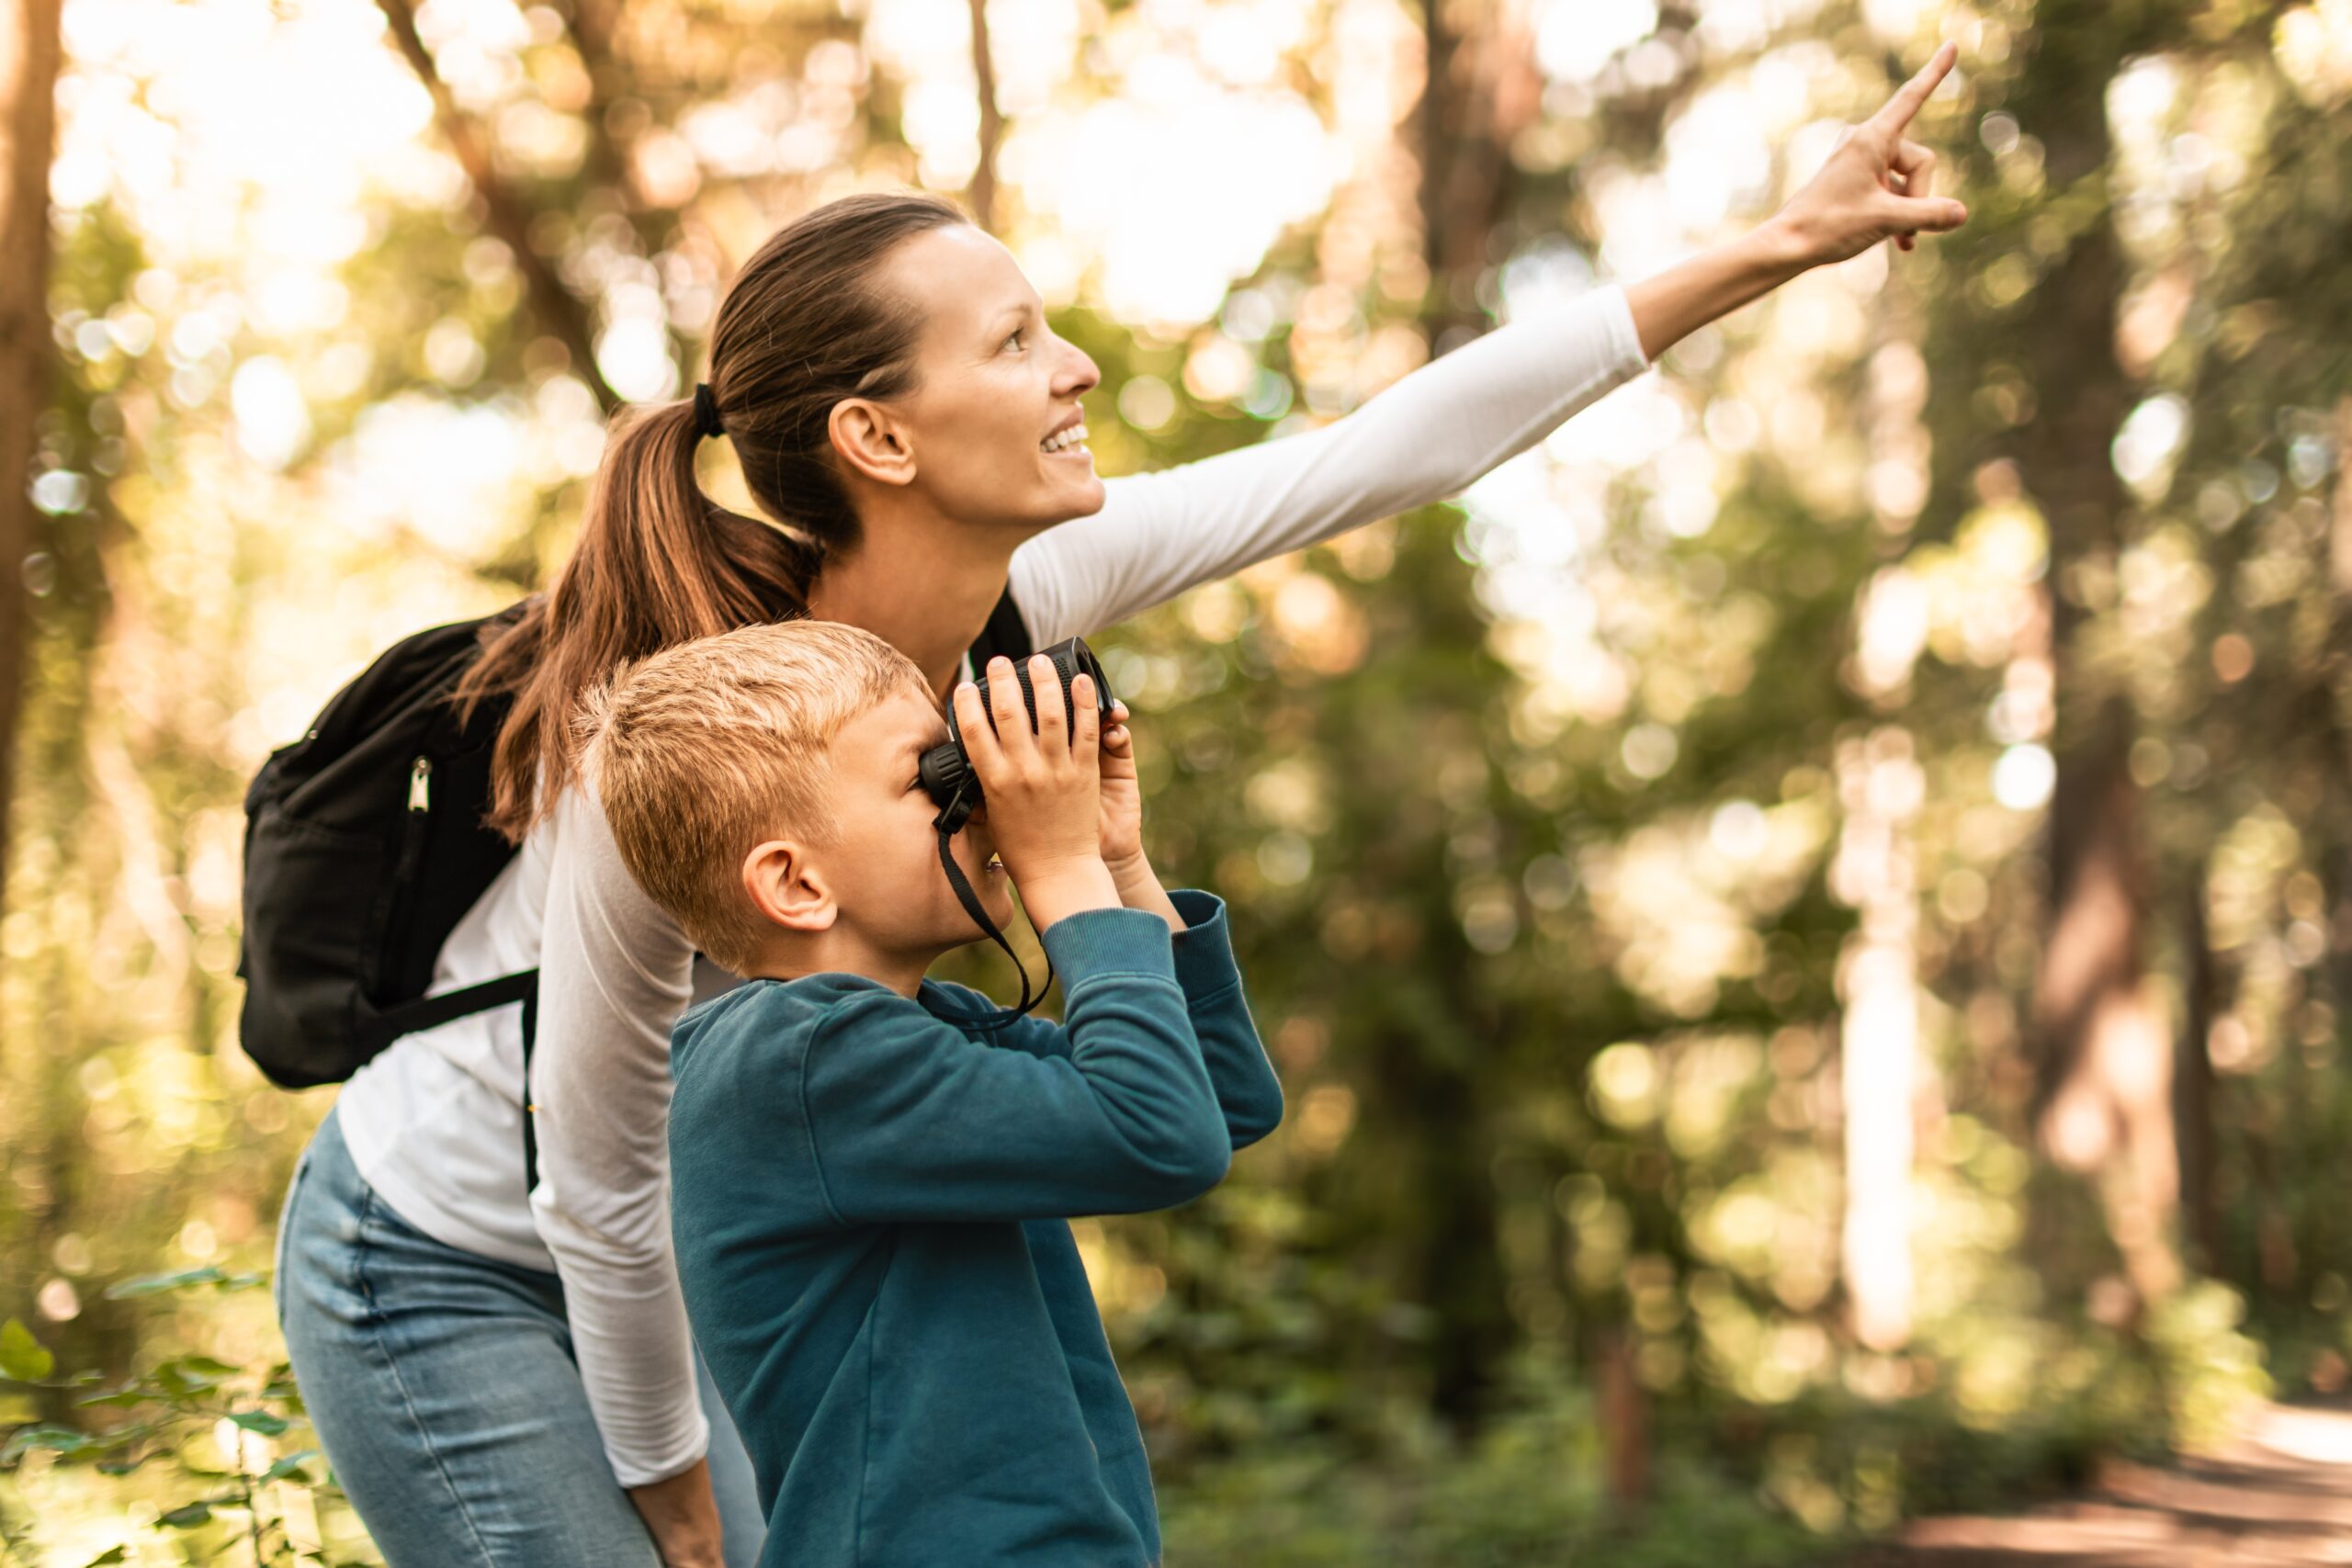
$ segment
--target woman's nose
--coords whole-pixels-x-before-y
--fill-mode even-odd
[[[1081,349],[1065,340],[1066,356],[1056,383],[1057,396],[1073,397],[1092,389],[1101,382],[1101,373],[1091,358]]]

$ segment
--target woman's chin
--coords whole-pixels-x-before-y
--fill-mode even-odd
[[[1050,526],[1096,513],[1103,505],[1108,495],[1101,477],[1090,471],[1083,476],[1066,478],[1053,487],[1051,495],[1043,510],[1046,514],[1044,525]]]

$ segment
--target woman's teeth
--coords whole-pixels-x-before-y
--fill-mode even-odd
[[[1087,427],[1082,422],[1047,438],[1040,444],[1042,450],[1049,454],[1058,453],[1069,447],[1082,445],[1088,436]]]

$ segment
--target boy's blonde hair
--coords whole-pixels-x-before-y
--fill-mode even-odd
[[[828,804],[833,781],[830,747],[842,723],[905,689],[937,705],[918,667],[895,647],[870,632],[843,623],[804,619],[738,629],[677,645],[620,670],[582,696],[575,717],[584,779],[600,796],[621,858],[638,882],[714,963],[743,974],[772,927],[760,917],[739,880],[741,857],[757,842],[789,834],[821,845],[838,835],[838,823]]]

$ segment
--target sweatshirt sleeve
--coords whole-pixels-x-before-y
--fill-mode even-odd
[[[800,1092],[824,1202],[842,1224],[1009,1220],[1140,1212],[1189,1202],[1223,1179],[1231,1147],[1176,974],[1170,931],[1159,916],[1124,908],[1069,914],[1041,935],[1066,987],[1067,1056],[981,1044],[894,992],[864,990],[835,1004],[814,1028],[803,1059]]]
[[[1351,413],[1328,425],[1159,471],[1110,479],[1102,510],[1023,541],[1011,559],[1010,586],[1036,647],[1092,632],[1262,560],[1456,493],[1647,367],[1623,288],[1612,283],[1498,328],[1406,375]]]
[[[667,1125],[672,1096],[668,1032],[689,996],[693,950],[684,932],[640,889],[624,866],[594,795],[574,786],[560,801],[542,940],[538,1016],[530,1077],[536,1116],[539,1180],[531,1199],[534,1221],[561,1278],[575,1357],[615,1478],[625,1487],[649,1483],[681,1472],[706,1452],[708,1427],[696,1393],[691,1337],[669,1232]]]
[[[1180,888],[1168,895],[1188,929],[1172,936],[1175,970],[1235,1151],[1261,1140],[1280,1123],[1283,1109],[1283,1091],[1250,1015],[1241,976],[1232,952],[1224,899],[1204,891]]]

